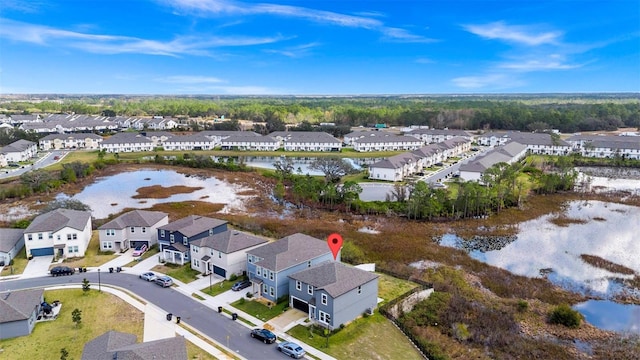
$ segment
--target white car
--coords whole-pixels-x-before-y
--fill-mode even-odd
[[[154,280],[158,277],[152,272],[146,272],[138,276],[140,277],[140,278],[147,281],[156,281]]]

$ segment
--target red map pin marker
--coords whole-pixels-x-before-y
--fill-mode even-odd
[[[334,233],[328,236],[327,241],[329,247],[332,252],[334,259],[335,261],[340,250],[342,246],[343,243],[343,239],[340,234]]]

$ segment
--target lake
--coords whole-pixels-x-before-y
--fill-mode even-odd
[[[159,203],[178,202],[195,200],[225,204],[223,212],[235,208],[242,208],[243,201],[248,196],[240,196],[238,193],[249,189],[225,182],[212,177],[206,178],[188,175],[169,170],[137,170],[139,171],[126,172],[98,179],[92,184],[84,188],[82,192],[71,197],[90,206],[94,217],[99,219],[107,217],[111,214],[119,212],[126,208],[147,208]],[[158,185],[165,187],[179,185],[197,188],[203,188],[189,193],[172,195],[166,198],[159,199],[153,198],[134,199],[138,188],[151,186]]]

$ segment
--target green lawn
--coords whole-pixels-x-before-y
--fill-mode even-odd
[[[138,264],[139,262],[159,253],[159,248],[157,244],[153,245],[152,245],[150,249],[146,251],[143,255],[136,260],[132,261],[125,265],[123,266],[126,267],[132,267]]]
[[[234,283],[248,279],[244,276],[242,276],[237,278],[237,279],[233,281],[229,280],[224,280],[216,284],[214,284],[210,287],[208,286],[205,288],[201,289],[201,291],[211,296],[216,296],[231,289]]]
[[[329,337],[328,344],[326,338],[321,330],[315,332],[304,326],[297,325],[286,333],[338,359],[400,359],[407,360],[423,358],[399,329],[383,316],[376,312],[373,316],[359,318]]]
[[[6,265],[0,274],[0,276],[6,276],[13,275],[22,274],[27,265],[26,250],[25,246],[16,256],[13,260],[13,265]]]
[[[230,304],[232,306],[265,322],[283,313],[285,308],[288,307],[288,302],[285,301],[275,305],[270,308],[263,304],[255,300],[249,300],[241,299],[237,301]]]
[[[191,268],[189,263],[181,266],[181,265],[167,263],[155,266],[150,270],[159,272],[167,275],[180,281],[184,283],[189,283],[197,279],[200,272]]]
[[[14,359],[60,359],[60,349],[65,348],[69,353],[69,359],[79,359],[85,343],[109,330],[113,330],[135,334],[140,342],[143,337],[144,314],[112,294],[95,290],[96,284],[91,284],[92,291],[85,295],[81,289],[59,290],[45,291],[45,301],[61,300],[62,306],[61,310],[57,320],[36,324],[34,330],[31,335],[5,340],[0,340],[1,358]],[[76,328],[72,320],[72,311],[76,308],[80,309],[82,322],[80,327]]]
[[[396,298],[414,288],[420,285],[406,280],[393,277],[387,274],[377,273],[379,276],[379,292],[378,296],[383,299],[387,302]]]
[[[94,230],[90,241],[84,257],[74,258],[69,258],[65,259],[64,264],[71,267],[96,267],[102,265],[118,256],[112,252],[104,252],[100,251],[100,246],[99,235],[98,230]]]

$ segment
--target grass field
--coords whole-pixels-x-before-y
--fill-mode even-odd
[[[400,359],[407,360],[423,358],[404,335],[388,320],[378,313],[374,315],[356,320],[329,338],[329,344],[327,348],[327,341],[322,332],[310,332],[309,328],[299,325],[291,329],[288,334],[338,359]]]
[[[224,280],[218,283],[211,286],[211,287],[207,286],[206,288],[201,289],[201,291],[211,296],[216,296],[231,289],[234,283],[248,279],[244,276],[239,276],[236,280],[232,281],[228,280]],[[246,289],[242,291],[246,291]]]
[[[277,316],[282,314],[284,312],[284,308],[288,306],[288,302],[285,301],[275,305],[275,306],[268,307],[260,302],[253,300],[246,300],[242,299],[235,301],[230,305],[265,322]]]
[[[76,258],[69,258],[64,261],[64,265],[77,268],[78,267],[96,267],[102,265],[118,256],[111,252],[101,252],[98,231],[94,230],[90,241],[84,257]]]
[[[0,276],[5,276],[21,274],[23,273],[28,261],[26,257],[26,248],[23,248],[16,256],[13,260],[13,265],[9,266],[8,264],[5,266],[0,274]]]
[[[189,283],[197,279],[197,275],[201,272],[191,269],[190,263],[181,266],[176,264],[168,264],[163,264],[154,266],[151,270],[165,274],[180,281],[184,283]]]
[[[393,277],[385,274],[377,273],[379,276],[379,292],[378,296],[383,299],[387,302],[396,298],[414,288],[420,285],[413,282]]]

